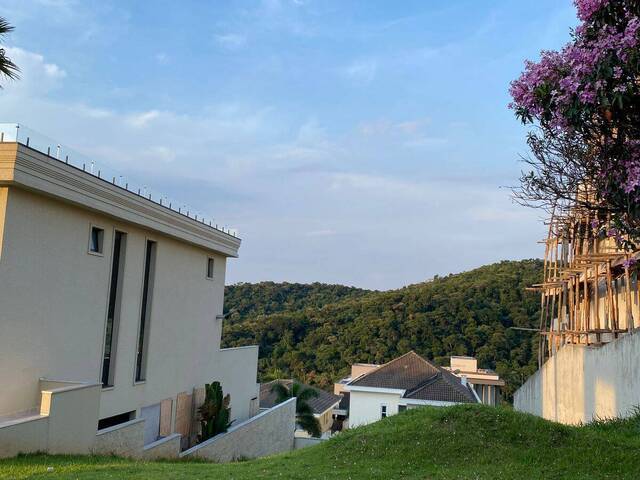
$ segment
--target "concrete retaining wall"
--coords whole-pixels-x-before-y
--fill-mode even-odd
[[[587,423],[596,418],[624,417],[631,414],[633,409],[640,404],[640,332],[632,335],[627,335],[603,346],[593,347],[567,345],[563,347],[552,357],[514,394],[514,406],[517,410],[534,414],[547,419],[569,424]]]
[[[84,454],[89,452],[94,443],[95,431],[97,427],[101,384],[87,384],[68,382],[57,382],[41,380],[44,388],[41,393],[41,403],[39,411],[31,412],[0,420],[0,458],[14,456],[19,453],[47,452],[52,453]]]
[[[312,446],[318,445],[328,439],[316,438],[311,437],[309,438],[296,437],[294,442],[294,446],[295,450],[307,447]]]
[[[140,418],[98,431],[96,435],[92,453],[100,455],[113,455],[129,457],[140,457],[144,447],[143,435],[144,431],[144,419]]]
[[[20,453],[46,451],[47,447],[49,418],[37,415],[21,419],[15,422],[7,422],[0,425],[0,458],[12,457]]]
[[[180,443],[181,435],[176,433],[160,439],[145,446],[141,456],[147,460],[174,458],[178,458],[180,453]]]
[[[296,399],[292,398],[233,427],[228,432],[219,435],[191,448],[182,453],[181,457],[194,458],[202,458],[218,462],[228,462],[243,459],[251,459],[288,451],[294,448],[295,415]]]

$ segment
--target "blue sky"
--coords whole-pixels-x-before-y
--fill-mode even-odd
[[[267,280],[340,283],[379,289],[393,288],[500,260],[542,256],[536,241],[544,237],[543,214],[513,204],[505,186],[515,184],[521,167],[517,156],[525,152],[524,131],[507,108],[509,82],[520,73],[525,58],[536,58],[540,50],[558,48],[569,39],[569,28],[577,23],[571,0],[349,2],[308,0],[139,2],[60,0],[0,0],[0,14],[17,27],[6,43],[11,57],[23,68],[22,80],[0,91],[0,120],[22,123],[80,151],[106,169],[158,191],[219,222],[237,229],[243,240],[240,259],[230,261],[227,282]]]

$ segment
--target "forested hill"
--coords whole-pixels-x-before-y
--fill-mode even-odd
[[[225,312],[235,309],[239,314],[228,317],[230,323],[252,319],[260,315],[268,315],[285,311],[294,311],[309,308],[320,308],[328,304],[335,303],[344,299],[361,297],[374,291],[339,285],[332,285],[315,282],[311,284],[289,283],[262,282],[258,283],[240,283],[228,286],[225,290]]]
[[[534,333],[512,329],[508,327],[538,327],[539,299],[537,295],[525,291],[525,287],[540,281],[542,276],[542,262],[537,260],[503,262],[387,292],[372,292],[330,285],[313,284],[309,285],[264,283],[228,286],[224,305],[228,310],[235,308],[240,312],[233,321],[225,323],[223,343],[226,347],[260,344],[260,376],[291,376],[326,388],[347,372],[353,362],[383,363],[411,350],[446,366],[449,355],[472,355],[478,357],[479,367],[496,369],[507,382],[507,398],[537,367],[537,339]]]

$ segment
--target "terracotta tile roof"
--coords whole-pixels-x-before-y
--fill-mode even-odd
[[[341,401],[341,396],[333,394],[317,388],[296,382],[298,384],[300,384],[305,388],[311,389],[317,392],[318,396],[307,401],[308,405],[312,408],[314,414],[321,414]],[[274,380],[260,385],[260,408],[270,408],[276,405],[276,394],[271,391],[272,387],[276,383],[281,383],[289,388],[294,380],[288,379],[283,379],[279,380]]]
[[[424,359],[415,352],[411,351],[354,380],[348,385],[377,388],[401,389],[406,391],[403,397],[413,399],[455,402],[478,403],[469,386],[462,385],[461,379],[442,368]]]

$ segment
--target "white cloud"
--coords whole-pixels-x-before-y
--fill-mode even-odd
[[[369,84],[375,79],[378,69],[378,61],[374,59],[365,59],[361,60],[358,60],[345,67],[343,70],[343,74],[352,81],[359,84]]]
[[[215,35],[216,42],[223,47],[232,50],[240,48],[244,46],[247,40],[245,36],[240,34],[234,33],[229,33],[225,34],[221,34]]]
[[[127,119],[128,124],[135,128],[139,128],[146,127],[152,121],[156,119],[160,116],[160,112],[156,110],[152,110],[150,111],[134,114],[129,115]]]
[[[154,57],[156,61],[159,65],[167,65],[169,62],[169,57],[166,53],[162,52],[157,52]]]
[[[156,199],[161,191],[172,202],[209,219],[213,213],[241,230],[245,237],[240,260],[230,263],[228,281],[269,279],[276,280],[337,282],[377,288],[388,288],[504,258],[530,257],[537,247],[532,239],[543,233],[534,214],[511,204],[507,193],[475,179],[438,181],[427,179],[428,164],[443,163],[443,159],[424,163],[423,153],[397,148],[410,139],[431,138],[429,121],[411,118],[400,121],[379,120],[337,133],[312,115],[298,124],[270,105],[216,104],[188,113],[157,109],[143,111],[119,110],[74,101],[70,86],[65,101],[47,93],[54,87],[67,88],[68,79],[44,65],[51,64],[37,54],[25,55],[27,80],[16,82],[0,94],[0,111],[7,120],[15,119],[63,143],[71,144],[95,161],[104,176],[137,186],[146,185]],[[389,173],[395,162],[405,165],[412,154],[420,158],[421,166],[413,171]]]
[[[68,74],[62,68],[55,64],[46,62],[41,54],[36,53],[16,47],[6,47],[6,54],[20,69],[20,80],[14,82],[6,81],[4,85],[7,89],[8,93],[19,95],[23,94],[27,91],[38,94],[45,93],[59,86],[61,82]]]

